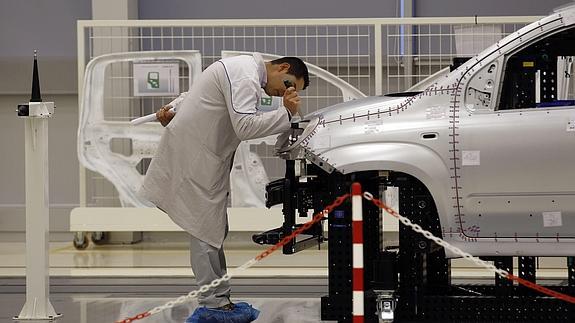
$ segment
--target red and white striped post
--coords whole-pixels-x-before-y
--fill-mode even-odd
[[[352,254],[352,271],[353,269],[352,278],[353,291],[352,300],[352,307],[353,323],[364,323],[364,271],[363,248],[363,227],[362,204],[362,191],[361,184],[356,182],[352,184],[352,241],[353,245]]]

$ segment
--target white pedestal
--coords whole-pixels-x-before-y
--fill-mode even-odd
[[[26,194],[26,302],[18,316],[14,317],[14,320],[54,320],[62,315],[56,313],[49,299],[49,215],[48,148],[48,118],[36,117],[26,117],[25,122],[25,162]]]

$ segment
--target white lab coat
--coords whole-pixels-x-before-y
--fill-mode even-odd
[[[259,53],[252,56],[239,56],[223,59],[210,65],[194,83],[188,94],[181,103],[175,116],[165,129],[155,156],[148,169],[140,194],[166,212],[174,222],[192,235],[218,248],[223,244],[227,222],[227,207],[230,169],[234,153],[241,140],[245,140],[262,137],[287,131],[290,127],[289,114],[284,107],[271,112],[261,113],[256,108],[259,102],[261,89],[267,81],[265,65]]]

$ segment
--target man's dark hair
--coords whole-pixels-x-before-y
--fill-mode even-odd
[[[309,84],[309,76],[307,67],[304,62],[300,59],[296,57],[283,57],[281,58],[270,61],[272,62],[270,63],[276,65],[284,63],[288,63],[290,66],[288,73],[295,76],[296,78],[304,80],[304,84],[303,89],[306,89]]]

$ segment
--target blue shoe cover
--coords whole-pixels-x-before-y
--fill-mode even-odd
[[[258,316],[260,312],[247,303],[243,302],[233,304],[235,305],[233,310],[224,310],[202,307],[197,308],[191,316],[186,321],[186,323],[248,323],[254,321]]]

